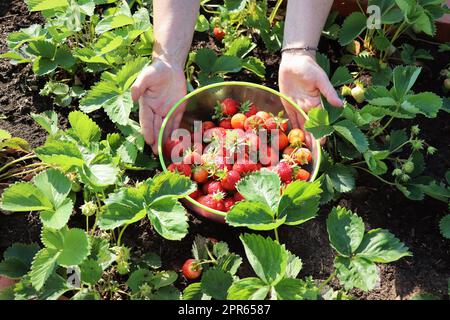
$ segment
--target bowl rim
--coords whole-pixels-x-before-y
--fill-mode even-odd
[[[187,94],[181,99],[173,105],[164,119],[158,136],[158,156],[164,173],[168,171],[164,159],[162,147],[164,129],[172,115],[178,107],[192,97],[198,94],[213,88],[228,86],[246,86],[263,90],[273,94],[283,99],[292,105],[301,113],[305,120],[309,119],[308,115],[303,110],[302,108],[291,99],[282,93],[278,91],[263,85],[242,81],[225,81],[223,82],[215,83],[200,87]],[[319,140],[312,137],[318,151],[317,163],[309,181],[314,181],[317,177],[320,166],[322,154]],[[226,212],[215,210],[203,205],[189,196],[184,197],[190,202],[200,208],[214,214],[224,217],[226,217]]]

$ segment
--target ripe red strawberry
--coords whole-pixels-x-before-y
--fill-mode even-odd
[[[287,162],[283,161],[281,161],[277,166],[275,170],[280,177],[281,181],[285,183],[292,180],[293,169],[291,167]]]
[[[201,266],[199,266],[197,261],[194,259],[189,259],[187,260],[186,260],[182,267],[182,272],[185,277],[189,280],[194,280],[200,277],[202,270]]]
[[[284,132],[286,132],[288,128],[288,120],[281,117],[281,116],[277,116],[275,117],[271,117],[265,121],[265,125],[264,127],[268,130],[274,130],[278,129]]]
[[[203,196],[199,197],[197,201],[201,204],[212,209],[220,211],[224,211],[225,209],[223,198],[224,198],[224,193],[222,192],[215,192],[217,193],[210,194]]]
[[[236,201],[235,200],[235,199],[231,197],[227,197],[229,198],[224,199],[224,203],[225,211],[228,212],[229,212],[234,205]]]
[[[239,110],[239,103],[235,100],[231,98],[226,98],[220,103],[222,114],[228,116],[232,116],[236,114]]]
[[[305,181],[309,180],[310,176],[310,174],[309,172],[305,170],[300,168],[297,172],[295,176],[296,178],[296,180],[301,180]]]
[[[210,121],[206,121],[202,123],[202,131],[204,132],[215,127],[215,126],[214,122]]]
[[[220,121],[219,126],[225,129],[233,129],[231,119],[227,118],[228,119],[224,119]]]
[[[227,172],[226,171],[225,175],[221,181],[221,184],[224,189],[228,191],[235,191],[237,182],[239,181],[241,177],[239,172],[232,170]]]
[[[283,150],[283,154],[288,155],[294,154],[293,153],[296,149],[293,147],[289,146],[287,147]]]
[[[197,189],[188,196],[190,197],[195,200],[196,200],[201,196],[204,194],[200,191],[202,190]]]
[[[164,155],[168,158],[171,158],[172,156],[172,152],[176,147],[178,149],[177,154],[174,154],[173,156],[176,156],[181,157],[183,154],[183,149],[180,144],[181,144],[181,141],[177,140],[169,139],[165,141],[163,148]]]
[[[183,163],[188,165],[199,164],[201,163],[201,154],[196,151],[190,150],[188,150],[185,154],[183,158]]]
[[[223,29],[219,27],[215,27],[213,30],[214,37],[219,41],[222,41],[225,36],[225,33]]]
[[[209,174],[207,170],[203,167],[197,167],[192,170],[192,179],[196,182],[202,184],[206,182],[207,182]]]
[[[259,136],[252,131],[249,131],[245,133],[245,139],[248,146],[246,149],[249,150],[253,151],[257,151],[259,150],[260,142]]]
[[[254,115],[247,118],[244,123],[244,128],[247,132],[249,129],[253,129],[258,130],[264,126],[264,119],[261,118],[256,115]]]
[[[289,144],[289,141],[287,136],[280,130],[278,133],[278,137],[279,151],[281,151],[285,149]]]
[[[246,199],[238,192],[236,192],[233,197],[236,203],[237,202],[242,201]]]
[[[191,169],[189,165],[180,163],[178,164],[173,163],[168,166],[168,170],[173,172],[177,172],[182,175],[189,177],[191,176]]]
[[[257,116],[261,118],[265,121],[269,119],[270,117],[271,119],[271,115],[268,112],[264,111],[259,111],[256,113],[256,117]]]
[[[276,165],[279,161],[280,160],[279,155],[278,148],[272,148],[269,146],[267,146],[266,150],[260,149],[259,154],[259,162],[264,166],[271,166]]]
[[[249,117],[254,115],[258,112],[258,108],[253,104],[249,101],[245,101],[247,102],[242,103],[240,107],[240,112],[245,114],[246,117]]]
[[[203,185],[202,190],[205,195],[212,194],[219,192],[223,192],[225,191],[222,186],[220,182],[212,180]]]

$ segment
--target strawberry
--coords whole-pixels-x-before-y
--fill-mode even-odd
[[[277,148],[272,149],[270,146],[267,146],[267,149],[264,151],[261,149],[259,153],[259,160],[263,166],[271,166],[277,164],[279,160],[279,157]]]
[[[168,170],[174,172],[176,172],[182,175],[189,177],[191,176],[191,170],[190,166],[186,164],[179,163],[177,164],[173,163],[168,166]]]
[[[214,122],[210,121],[206,121],[202,123],[202,131],[204,132],[215,127],[215,126]]]
[[[264,111],[259,111],[256,113],[256,117],[257,116],[261,118],[265,121],[269,119],[270,117],[271,119],[271,115],[268,112]]]
[[[201,163],[201,155],[197,151],[189,150],[185,153],[185,154],[183,158],[183,163],[188,165],[199,164]]]
[[[207,170],[203,167],[197,167],[192,170],[192,179],[196,182],[202,184],[206,182],[207,182],[209,174]]]
[[[301,169],[298,169],[295,175],[296,180],[301,180],[305,181],[309,180],[310,176],[310,174],[309,172],[305,170],[300,168]]]
[[[250,129],[254,129],[258,130],[262,127],[264,126],[264,119],[256,115],[254,115],[247,118],[244,123],[244,127],[245,131],[248,131]]]
[[[270,117],[269,118],[265,120],[265,124],[264,127],[268,130],[274,130],[278,129],[284,132],[287,132],[288,128],[288,120],[283,118],[283,112],[279,112],[278,116]]]
[[[258,151],[259,149],[260,143],[259,136],[252,131],[249,131],[245,133],[245,139],[247,144],[247,148],[246,149],[253,151]]]
[[[292,180],[292,177],[293,171],[291,167],[287,162],[283,161],[281,161],[277,166],[275,169],[276,173],[280,176],[281,181],[285,183]]]
[[[173,157],[172,156],[172,152],[175,148],[180,149],[176,152],[178,153],[173,155],[176,156],[181,157],[183,153],[182,147],[180,145],[181,141],[177,140],[169,139],[164,142],[163,151],[164,155],[169,158]]]
[[[250,117],[257,114],[258,110],[257,107],[249,101],[245,101],[247,102],[242,103],[240,107],[240,112],[245,114],[246,117]]]
[[[233,170],[226,172],[226,173],[222,180],[221,179],[221,184],[224,189],[228,191],[235,191],[237,182],[239,181],[241,177],[239,172]]]
[[[214,37],[219,41],[222,41],[225,36],[225,34],[224,30],[219,27],[215,27],[213,30]]]
[[[219,126],[220,127],[226,129],[233,129],[232,124],[232,123],[231,119],[227,119],[229,118],[225,119],[224,119],[220,121]]]
[[[295,152],[292,156],[295,162],[298,164],[302,165],[310,163],[312,160],[312,155],[310,150],[306,148],[299,148],[299,149],[295,151]]]
[[[223,198],[224,198],[224,193],[222,192],[215,192],[217,193],[210,194],[203,196],[199,197],[197,201],[201,204],[212,209],[220,211],[224,211],[225,210]]]
[[[288,155],[292,155],[295,151],[296,149],[293,147],[289,146],[287,147],[283,150],[283,154]]]
[[[229,198],[224,199],[224,203],[225,211],[228,212],[229,212],[234,205],[236,201],[235,200],[235,199],[231,197],[227,197]]]
[[[199,197],[203,195],[204,194],[200,191],[202,190],[196,189],[195,191],[190,194],[189,193],[189,197],[190,197],[195,200],[199,198]]]
[[[219,192],[223,192],[225,191],[222,186],[221,183],[222,182],[212,180],[203,185],[202,190],[205,195],[212,194]]]
[[[287,136],[281,131],[279,131],[278,136],[278,141],[279,151],[281,151],[283,150],[289,145],[289,141]]]
[[[236,192],[233,197],[236,203],[237,202],[242,201],[246,199],[238,192]]]
[[[185,277],[189,280],[194,280],[200,277],[202,270],[201,266],[199,266],[197,260],[193,259],[189,259],[187,260],[186,260],[182,267],[182,272]]]
[[[240,113],[236,113],[231,119],[231,125],[233,129],[244,129],[244,125],[247,118],[244,114]]]
[[[222,113],[226,116],[232,116],[236,114],[238,112],[239,108],[239,103],[235,100],[231,98],[227,98],[220,103]]]
[[[300,129],[296,128],[291,130],[288,135],[288,139],[290,144],[295,147],[298,147],[302,146],[302,145],[305,140],[304,132]]]

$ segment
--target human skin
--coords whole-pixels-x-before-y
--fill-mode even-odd
[[[155,41],[152,64],[144,69],[138,77],[131,89],[133,100],[140,103],[139,113],[142,130],[146,141],[152,148],[153,152],[157,153],[158,134],[164,118],[172,106],[186,94],[186,81],[183,70],[184,66],[191,44],[199,8],[200,0],[153,0],[154,16],[154,33]],[[341,107],[342,103],[325,73],[315,61],[315,51],[293,51],[283,52],[280,66],[279,79],[280,91],[292,99],[306,111],[320,104],[320,94],[323,94],[332,105]],[[283,48],[317,47],[327,17],[332,4],[332,0],[289,0],[285,25],[284,40]],[[294,127],[303,127],[303,118],[299,112],[289,104],[285,104],[285,109]],[[177,111],[165,132],[170,133],[179,126],[183,112],[183,106]]]

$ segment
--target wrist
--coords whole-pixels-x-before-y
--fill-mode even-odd
[[[309,57],[315,60],[316,58],[316,51],[318,51],[314,48],[309,47],[305,46],[307,47],[286,47],[281,51],[282,53],[282,58],[285,57]]]

